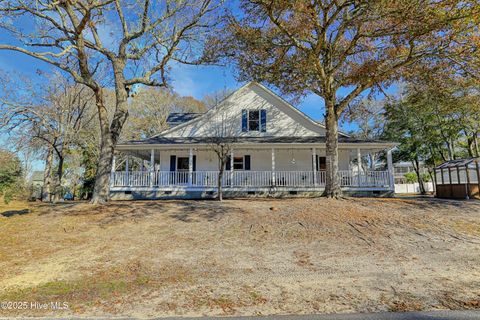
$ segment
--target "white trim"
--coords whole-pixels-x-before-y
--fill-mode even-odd
[[[234,149],[232,148],[230,152],[230,179],[233,180],[234,170]]]
[[[170,187],[111,187],[110,190],[112,192],[121,192],[130,191],[134,192],[145,191],[212,191],[217,191],[217,187],[177,186]],[[308,187],[285,187],[277,186],[274,190],[278,192],[299,191],[305,192],[320,191],[324,191],[324,186]],[[249,191],[268,192],[273,191],[268,187],[231,187],[223,189],[226,191],[236,191],[245,192]],[[342,190],[347,191],[390,191],[390,187],[341,187]]]
[[[389,174],[389,181],[390,189],[394,191],[394,173],[392,155],[392,149],[388,149],[390,150],[387,150],[387,166]]]
[[[260,143],[254,144],[240,143],[234,144],[236,149],[269,149],[273,147],[277,148],[306,149],[315,147],[319,149],[325,149],[325,143],[307,143],[303,144],[299,143]],[[210,148],[208,144],[186,144],[140,144],[136,145],[120,144],[116,145],[116,150],[148,150],[152,148],[159,149],[182,149],[184,150],[189,147],[197,148],[202,147]],[[395,147],[399,143],[387,142],[342,143],[340,141],[339,146],[339,150],[344,149],[351,149],[355,150],[357,148],[368,149],[377,149],[381,150]]]
[[[275,167],[275,148],[272,148],[271,151],[271,166],[272,178],[272,182],[273,186],[276,186],[276,182]]]
[[[314,120],[300,110],[278,95],[270,89],[260,83],[253,81],[248,84],[248,85],[252,84],[262,89],[273,97],[278,100],[283,104],[294,111],[300,116],[312,124],[326,130],[326,126]],[[340,131],[338,131],[339,134],[344,136],[346,137],[350,137],[350,135]]]
[[[189,148],[189,170],[188,181],[188,185],[190,186],[192,185],[193,173],[193,149],[191,148]]]
[[[175,131],[181,129],[186,126],[197,122],[205,118],[211,113],[218,111],[227,100],[233,96],[249,86],[251,82],[249,82],[232,93],[226,97],[211,109],[199,116],[193,119],[176,126],[161,132],[149,138],[152,138],[165,135]]]
[[[251,86],[255,86],[274,98],[283,105],[294,112],[298,116],[304,120],[318,129],[326,130],[326,126],[312,119],[304,113],[285,100],[274,92],[263,85],[255,81],[251,81],[241,87],[226,97],[214,107],[209,110],[203,114],[193,119],[159,133],[149,138],[152,138],[166,135],[181,129],[187,126],[209,117],[210,114],[217,111],[222,108],[225,102],[232,97],[247,88]],[[339,131],[339,135],[342,135],[346,137],[350,137],[349,135],[343,132]]]
[[[153,186],[154,174],[155,170],[154,165],[155,160],[154,155],[154,150],[152,147],[151,151],[150,164],[150,169],[149,167],[150,173],[150,184],[151,188]]]

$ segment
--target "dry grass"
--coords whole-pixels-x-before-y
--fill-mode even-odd
[[[480,202],[446,201],[430,199],[362,199],[341,200],[313,199],[285,199],[231,200],[220,203],[212,201],[178,201],[116,202],[106,206],[94,206],[84,203],[68,203],[53,205],[34,203],[14,203],[7,207],[0,206],[0,301],[68,302],[70,310],[28,310],[22,311],[0,310],[0,315],[20,315],[95,316],[116,315],[150,317],[162,315],[248,315],[292,313],[374,311],[386,310],[405,311],[441,308],[479,308],[480,284]],[[3,216],[2,212],[29,209],[28,213]]]

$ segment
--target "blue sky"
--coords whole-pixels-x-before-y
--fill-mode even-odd
[[[243,84],[236,81],[232,68],[213,66],[193,66],[181,65],[171,69],[171,84],[175,91],[182,95],[191,96],[201,100],[205,95],[224,89],[234,89],[239,87]],[[19,53],[4,51],[0,51],[0,70],[18,73],[29,77],[33,82],[45,79],[45,77],[38,74],[38,71],[45,72],[54,72],[56,69],[48,64]],[[323,121],[324,105],[321,98],[313,94],[307,96],[295,106],[314,119]],[[42,161],[37,161],[33,164],[34,170],[41,170],[43,166]],[[8,136],[0,136],[0,144],[5,146]],[[354,126],[347,124],[342,127],[346,131],[354,129]]]
[[[175,68],[172,73],[172,80],[174,89],[179,93],[183,95],[190,95],[200,99],[207,94],[227,88],[235,89],[239,87],[243,84],[236,81],[234,75],[234,71],[227,67],[205,66],[188,66],[184,65]],[[323,120],[324,107],[323,100],[319,97],[313,94],[306,97],[300,103],[296,105],[299,109],[311,117],[316,120]]]
[[[192,66],[183,65],[172,68],[171,77],[171,84],[175,91],[182,95],[192,96],[200,100],[204,95],[227,88],[234,89],[239,87],[243,84],[236,81],[234,75],[234,71],[230,67],[207,66]],[[5,51],[0,51],[0,69],[7,71],[20,73],[29,77],[34,81],[44,79],[44,76],[40,76],[36,73],[39,70],[43,72],[52,72],[57,69],[48,64],[29,57],[20,53]],[[317,96],[312,94],[306,97],[296,105],[299,109],[314,119],[319,120],[323,119],[323,100]]]
[[[236,81],[233,68],[228,67],[210,66],[201,66],[175,65],[171,70],[170,76],[173,89],[181,95],[192,96],[198,99],[202,99],[206,95],[224,89],[234,89],[239,87],[244,84]],[[29,77],[33,83],[40,81],[44,81],[45,76],[38,73],[49,73],[59,69],[48,64],[20,53],[0,50],[0,70],[14,73]],[[303,100],[296,104],[298,108],[313,119],[323,121],[324,105],[321,98],[313,94],[305,97]],[[0,42],[10,42],[13,40],[4,34],[0,34]],[[5,147],[7,144],[8,136],[0,136],[0,145]],[[346,131],[355,129],[354,125],[344,124],[342,129]],[[33,168],[37,170],[42,168],[42,161],[36,161]]]

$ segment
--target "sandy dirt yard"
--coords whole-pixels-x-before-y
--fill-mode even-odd
[[[29,302],[27,307],[0,307],[0,316],[130,316],[146,318],[155,316],[250,315],[451,309],[480,309],[480,201],[452,201],[424,198],[374,199],[366,198],[349,198],[341,200],[313,199],[277,199],[210,201],[164,201],[114,202],[107,206],[94,206],[84,203],[68,203],[53,205],[29,204],[29,212],[19,211],[0,216],[0,302]],[[50,302],[58,302],[59,308],[53,308]],[[2,206],[0,212],[10,208]]]

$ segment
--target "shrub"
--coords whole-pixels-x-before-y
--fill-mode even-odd
[[[428,173],[425,173],[421,174],[422,181],[425,182],[429,182],[431,181],[431,177]]]
[[[0,150],[0,196],[2,196],[5,202],[5,203],[9,203],[15,196],[19,194],[23,191],[22,174],[22,165],[20,160],[17,155],[11,152],[4,150]]]
[[[404,176],[406,180],[407,183],[414,183],[418,182],[417,176],[415,172],[409,172],[405,174],[404,175]]]

